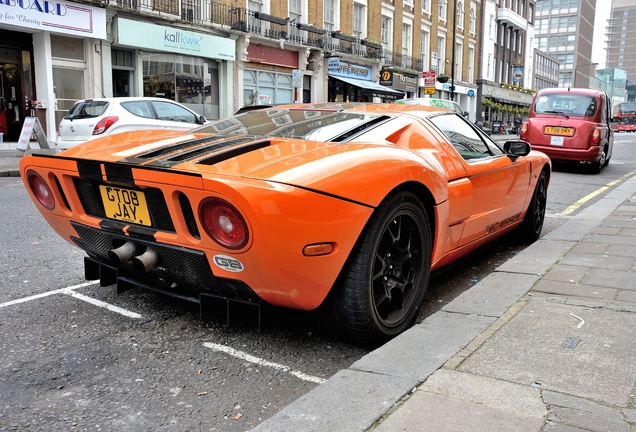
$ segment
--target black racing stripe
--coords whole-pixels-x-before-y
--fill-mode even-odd
[[[237,156],[246,153],[266,147],[270,145],[270,141],[257,141],[241,145],[238,145],[233,147],[213,154],[199,160],[197,163],[205,165],[212,165]]]
[[[144,153],[139,154],[134,156],[134,159],[156,159],[172,153],[184,151],[193,147],[196,147],[200,145],[227,138],[216,135],[213,135],[170,145]]]
[[[77,165],[80,177],[89,180],[94,180],[101,181],[102,179],[101,166],[100,162],[91,161],[77,160]]]
[[[116,182],[121,183],[134,184],[134,181],[132,173],[132,166],[124,164],[110,163],[104,163],[104,166],[107,179],[110,182]]]

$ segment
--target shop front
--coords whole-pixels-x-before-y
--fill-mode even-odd
[[[46,2],[42,8],[31,2],[4,2],[0,27],[0,102],[0,132],[3,140],[17,141],[26,116],[37,117],[51,143],[55,141],[57,120],[71,107],[65,102],[67,98],[75,100],[85,97],[92,74],[91,66],[97,54],[92,48],[98,41],[106,38],[106,14],[104,9],[62,0],[53,3]],[[99,82],[99,75],[94,77]]]
[[[303,85],[307,86],[309,84],[301,82],[294,85],[294,74],[299,72],[299,52],[257,43],[250,43],[247,47],[247,61],[243,73],[243,105],[256,105],[290,103],[297,101],[302,90]]]
[[[209,119],[215,119],[232,114],[232,72],[235,56],[235,44],[232,39],[171,27],[158,25],[117,17],[116,22],[116,36],[109,51],[111,70],[112,94],[118,96],[141,96],[166,98],[180,103]]]
[[[492,127],[493,133],[506,133],[513,129],[515,117],[526,118],[535,93],[534,89],[526,89],[508,84],[502,83],[495,83],[482,80],[478,80],[479,92],[477,98],[479,102],[478,116],[478,120],[483,121],[486,127]]]
[[[373,81],[373,66],[352,63],[336,57],[328,58],[328,68],[329,72],[328,81],[328,102],[390,102],[404,97],[404,93],[382,85]]]
[[[415,97],[418,93],[418,87],[419,77],[416,75],[408,74],[403,72],[399,72],[392,69],[383,69],[380,73],[380,79],[379,84],[404,93],[404,97],[407,98]]]

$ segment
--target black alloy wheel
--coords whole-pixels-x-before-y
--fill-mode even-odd
[[[409,328],[416,319],[423,301],[430,277],[432,238],[428,216],[420,200],[410,192],[400,192],[386,199],[375,211],[357,243],[341,276],[341,285],[336,299],[332,304],[338,325],[343,332],[356,342],[373,345],[384,342]]]

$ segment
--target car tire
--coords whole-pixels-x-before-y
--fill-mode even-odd
[[[590,167],[590,172],[594,174],[596,174],[600,173],[602,168],[606,166],[607,156],[606,149],[603,149],[600,160],[597,162],[593,162]]]
[[[545,219],[545,215],[547,202],[548,174],[544,169],[541,173],[537,181],[533,195],[524,218],[518,230],[522,242],[530,244],[539,239]]]
[[[398,192],[387,199],[376,209],[355,246],[341,274],[335,291],[331,297],[329,307],[335,325],[346,337],[356,343],[376,346],[398,335],[411,326],[418,316],[430,278],[432,238],[428,215],[421,201],[411,192]]]

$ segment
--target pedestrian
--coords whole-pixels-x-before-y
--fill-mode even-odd
[[[521,135],[520,134],[520,133],[522,122],[521,116],[517,115],[514,121],[514,123],[516,131],[517,136]]]

